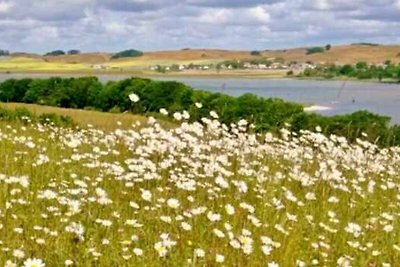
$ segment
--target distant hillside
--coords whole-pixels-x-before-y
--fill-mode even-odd
[[[82,63],[93,64],[109,62],[111,58],[112,55],[108,53],[80,53],[82,54],[71,55],[49,56],[45,56],[41,57],[46,61],[48,62],[65,63]]]
[[[321,62],[343,64],[353,64],[361,61],[365,61],[369,63],[380,63],[389,60],[400,63],[400,45],[379,45],[357,44],[348,45],[334,46],[328,51],[307,55],[307,51],[308,47],[283,50],[262,50],[259,56],[251,55],[251,51],[243,51],[212,49],[188,49],[169,51],[164,51],[146,52],[140,57],[140,61],[148,61],[166,60],[170,61],[211,60],[218,60],[233,59],[242,60],[261,56],[269,58],[282,58],[288,62],[292,61],[303,62],[312,61],[316,63]],[[136,60],[131,58],[112,59],[112,53],[83,53],[78,55],[50,56],[41,57],[49,62],[82,63],[96,64],[94,63],[104,63],[112,61],[123,61]],[[13,56],[25,56],[37,58],[41,56],[32,54],[14,53]]]
[[[20,57],[29,58],[33,58],[37,59],[42,57],[41,56],[37,54],[32,53],[20,52],[14,52],[10,54],[10,56],[15,58]]]
[[[0,65],[0,72],[27,72],[32,71],[45,72],[49,71],[62,72],[76,71],[74,72],[110,71],[119,72],[123,71],[142,74],[155,74],[148,69],[155,66],[187,65],[191,64],[208,65],[215,65],[227,60],[240,60],[244,62],[247,60],[264,58],[269,60],[278,59],[287,63],[295,62],[300,63],[311,62],[316,64],[321,63],[333,63],[338,65],[353,64],[362,61],[372,64],[377,64],[382,63],[388,60],[395,64],[400,63],[400,45],[381,45],[365,43],[355,44],[326,47],[325,46],[317,47],[312,46],[300,48],[276,50],[262,50],[258,51],[250,50],[246,51],[242,50],[204,49],[192,49],[186,48],[181,50],[144,52],[142,55],[136,57],[118,58],[113,58],[113,53],[104,53],[100,52],[92,53],[83,53],[71,55],[45,56],[29,53],[20,52],[11,54],[11,58],[3,60]],[[208,73],[215,73],[215,71],[209,71]],[[227,74],[231,75],[232,71]],[[190,71],[186,73],[194,73]]]
[[[334,46],[328,51],[307,55],[307,48],[290,49],[285,52],[283,51],[269,51],[261,53],[263,56],[272,57],[281,57],[285,59],[285,61],[294,61],[301,62],[312,61],[316,63],[320,62],[342,64],[354,64],[360,61],[365,61],[368,63],[381,63],[386,60],[390,60],[393,62],[400,63],[400,45],[382,45],[376,46],[360,44],[355,45],[350,45]]]

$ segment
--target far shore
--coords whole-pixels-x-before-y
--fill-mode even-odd
[[[330,78],[318,77],[300,77],[296,75],[286,76],[287,70],[270,70],[266,71],[254,70],[233,70],[216,72],[215,70],[205,71],[192,71],[174,72],[160,73],[152,71],[143,70],[133,71],[126,71],[108,70],[104,71],[82,70],[64,71],[56,70],[52,71],[25,70],[5,71],[0,69],[0,75],[5,76],[9,74],[11,79],[13,75],[22,76],[36,75],[53,76],[57,75],[64,76],[105,76],[112,75],[124,77],[133,76],[147,78],[183,78],[216,79],[220,78],[243,79],[255,79],[278,80],[299,80],[322,81],[349,81],[353,82],[374,83],[400,84],[397,80],[393,80],[387,79],[380,81],[376,79],[360,79],[342,76]]]
[[[114,75],[129,76],[152,77],[183,77],[214,78],[227,78],[231,77],[244,78],[259,78],[268,79],[287,78],[291,78],[286,75],[287,70],[279,70],[261,71],[251,70],[253,71],[245,70],[241,70],[223,71],[217,72],[214,70],[206,71],[202,70],[196,71],[169,72],[165,73],[161,73],[153,71],[141,70],[130,71],[111,70],[100,71],[88,70],[72,70],[64,71],[56,70],[52,71],[44,70],[16,70],[10,71],[0,70],[0,74],[19,75],[23,74],[48,75]]]

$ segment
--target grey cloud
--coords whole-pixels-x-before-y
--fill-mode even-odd
[[[180,1],[168,0],[149,0],[145,1],[141,0],[99,0],[98,3],[99,5],[111,10],[129,12],[139,12],[157,10],[170,7],[172,5],[176,5]]]
[[[20,0],[12,1],[13,5],[10,11],[3,17],[8,18],[25,19],[29,18],[45,21],[66,21],[75,20],[85,17],[84,10],[92,7],[92,1],[88,0],[58,1],[60,0],[48,1],[50,0],[36,1]]]
[[[275,3],[280,1],[278,0],[187,0],[187,3],[191,5],[197,6],[212,7],[220,7],[231,8],[250,7],[260,5],[270,4]]]
[[[367,41],[392,43],[399,40],[400,32],[400,0],[382,0],[378,1],[366,0],[283,0],[279,1],[257,0],[107,0],[0,0],[0,6],[4,6],[0,14],[0,48],[6,49],[44,52],[51,49],[62,49],[77,48],[85,51],[114,51],[131,47],[144,50],[167,49],[178,49],[184,47],[203,47],[243,49],[268,49],[331,43],[343,43]]]

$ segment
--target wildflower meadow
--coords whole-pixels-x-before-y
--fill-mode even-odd
[[[346,138],[334,135],[326,136],[316,130],[293,133],[283,127],[278,135],[253,132],[253,126],[244,119],[229,125],[222,124],[216,111],[196,122],[189,122],[189,111],[171,113],[177,124],[173,127],[165,127],[151,116],[144,122],[107,131],[92,126],[82,127],[62,127],[30,121],[0,121],[0,266],[50,267],[59,266],[256,266],[274,267],[295,266],[399,266],[400,260],[400,168],[400,147],[381,148],[360,138],[351,144]],[[130,95],[130,100],[136,103],[141,101],[137,95]],[[162,109],[159,116],[168,116],[168,109]],[[193,108],[202,109],[202,103],[196,103]]]

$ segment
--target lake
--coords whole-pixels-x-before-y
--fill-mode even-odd
[[[152,77],[152,79],[163,80],[174,80],[179,81],[191,86],[196,89],[203,89],[208,91],[225,93],[230,95],[237,96],[247,93],[251,93],[263,97],[274,97],[314,106],[316,112],[326,115],[331,115],[348,113],[360,110],[365,110],[392,117],[392,123],[400,123],[400,84],[389,84],[353,81],[326,81],[286,79],[224,78],[194,78]],[[12,78],[21,78],[25,77],[40,78],[49,77],[49,75],[39,74],[0,74],[0,81]],[[98,75],[99,79],[104,82],[123,79],[130,76],[124,75]],[[72,76],[70,75],[59,75],[62,76]]]

